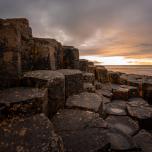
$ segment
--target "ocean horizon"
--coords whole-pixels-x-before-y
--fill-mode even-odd
[[[116,71],[129,74],[134,74],[143,75],[152,76],[152,65],[104,65],[108,70],[109,71]]]

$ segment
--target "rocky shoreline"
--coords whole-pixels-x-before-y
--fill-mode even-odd
[[[53,39],[39,38],[32,37],[32,32],[27,19],[0,19],[0,152],[111,152],[123,151],[132,152],[152,152],[152,77],[109,71],[103,66],[98,66],[88,60],[79,59],[79,50],[72,46],[64,46],[59,42]]]

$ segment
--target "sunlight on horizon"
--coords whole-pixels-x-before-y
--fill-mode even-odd
[[[101,65],[152,65],[152,59],[148,58],[139,59],[127,58],[126,58],[122,56],[105,57],[98,56],[80,56],[81,59],[86,59],[92,61],[96,64]]]

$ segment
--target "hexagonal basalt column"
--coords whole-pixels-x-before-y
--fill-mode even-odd
[[[51,118],[53,114],[57,112],[58,109],[63,107],[65,102],[65,80],[64,75],[60,73],[55,71],[45,70],[37,70],[39,71],[34,71],[28,72],[24,74],[24,77],[22,81],[23,85],[30,86],[32,86],[42,88],[48,88],[48,107],[49,117]]]
[[[47,89],[30,88],[26,88],[20,87],[22,88],[13,88],[0,91],[0,110],[1,108],[0,116],[1,118],[6,117],[20,116],[29,116],[38,113],[45,113],[47,116],[47,110],[48,100],[47,93]]]
[[[61,73],[64,75],[65,75],[65,94],[66,98],[72,95],[77,94],[83,91],[83,76],[81,71],[79,70],[78,70],[62,69],[57,71]]]

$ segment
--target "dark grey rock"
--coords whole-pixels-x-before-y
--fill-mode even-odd
[[[36,70],[38,71],[34,71],[28,72],[24,74],[24,78],[22,80],[23,85],[25,86],[29,86],[41,88],[48,88],[48,109],[49,117],[53,117],[51,116],[56,113],[58,109],[63,107],[65,103],[65,79],[64,75],[60,73],[55,71],[45,70]]]
[[[94,93],[82,92],[84,93],[82,93],[78,95],[74,95],[68,98],[66,102],[66,106],[70,108],[78,108],[92,111],[97,112],[101,114],[102,113],[103,103],[102,98],[98,95]]]
[[[42,114],[38,115],[35,115],[31,117],[23,118],[14,117],[11,119],[4,119],[6,120],[0,122],[0,142],[1,140],[0,148],[1,152],[56,152],[62,152],[64,151],[63,147],[63,143],[60,137],[54,132],[54,128],[51,122]]]
[[[72,95],[81,93],[83,90],[83,76],[81,71],[79,70],[66,69],[62,69],[60,70],[56,70],[61,73],[65,76],[65,94],[66,98],[67,98]]]
[[[5,117],[22,116],[29,116],[38,113],[46,113],[44,114],[48,115],[48,94],[47,89],[28,88],[24,88],[23,87],[19,88],[16,88],[6,89],[2,91],[0,91],[0,108],[1,113],[0,115],[2,115]]]

